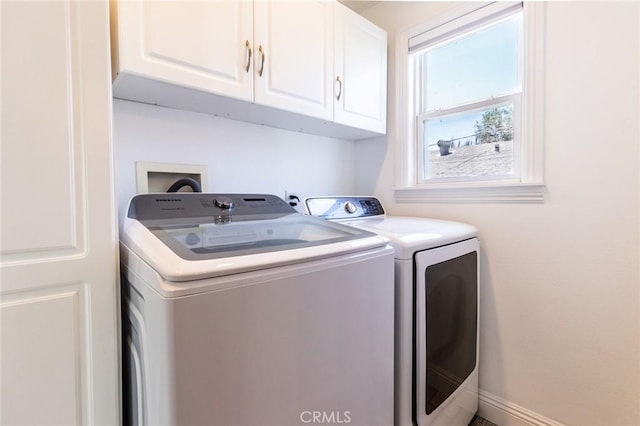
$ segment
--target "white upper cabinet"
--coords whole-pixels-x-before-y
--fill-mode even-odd
[[[386,33],[333,0],[267,0],[245,1],[231,0],[175,2],[129,0],[112,2],[112,56],[114,97],[217,115],[234,119],[315,134],[351,139],[370,137],[386,131]]]
[[[241,1],[202,1],[190,2],[168,1],[122,1],[112,3],[112,39],[118,43],[113,46],[114,87],[114,94],[128,98],[127,87],[120,88],[119,84],[127,80],[118,78],[120,74],[151,77],[162,82],[251,101],[253,97],[253,73],[249,63],[253,40],[253,2]]]
[[[333,2],[321,0],[270,0],[254,2],[255,20],[255,41],[257,51],[255,57],[256,78],[255,89],[255,102],[261,104],[329,120],[333,120],[333,106],[331,81],[333,72]]]
[[[340,3],[336,3],[335,14],[335,70],[336,100],[334,116],[336,122],[381,133],[386,133],[387,79],[387,33]]]

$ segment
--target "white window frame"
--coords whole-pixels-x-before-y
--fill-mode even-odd
[[[451,202],[544,203],[545,188],[543,176],[544,120],[544,42],[545,2],[523,2],[523,55],[522,114],[517,115],[522,117],[520,149],[514,160],[518,162],[519,179],[512,178],[484,180],[454,180],[421,182],[421,173],[419,169],[421,150],[418,135],[420,125],[412,114],[415,100],[413,83],[409,71],[409,39],[415,45],[424,34],[429,33],[425,38],[433,39],[434,34],[445,34],[457,28],[468,26],[485,15],[494,14],[496,9],[511,7],[516,3],[495,2],[491,3],[476,3],[457,8],[451,12],[437,17],[430,21],[399,33],[396,42],[396,61],[397,79],[395,132],[397,144],[396,156],[397,162],[396,185],[393,193],[397,202]]]

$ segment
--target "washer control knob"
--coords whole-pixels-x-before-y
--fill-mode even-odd
[[[234,204],[232,199],[228,197],[219,197],[214,200],[214,202],[215,206],[221,209],[225,210],[229,210],[233,208]]]
[[[344,204],[344,210],[349,214],[354,214],[357,210],[357,208],[355,204],[350,201],[349,201]]]

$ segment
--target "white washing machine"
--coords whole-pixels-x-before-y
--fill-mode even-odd
[[[479,246],[476,228],[465,224],[423,218],[386,216],[381,203],[374,197],[314,197],[305,199],[306,211],[312,215],[378,233],[388,238],[395,251],[395,283],[396,287],[395,312],[395,426],[467,426],[478,410],[478,394]]]
[[[273,195],[175,193],[138,195],[132,199],[121,235],[123,335],[124,423],[136,425],[278,426],[317,423],[341,423],[389,426],[393,421],[393,251],[386,239],[370,232],[302,215]]]

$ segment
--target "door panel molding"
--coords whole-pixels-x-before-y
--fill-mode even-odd
[[[88,366],[92,357],[92,347],[87,343],[91,323],[88,308],[88,292],[90,287],[85,283],[61,283],[27,291],[4,294],[1,305],[1,326],[3,341],[1,352],[3,372],[1,380],[3,400],[1,424],[25,423],[36,424],[87,424],[92,415],[91,394],[92,373]],[[15,382],[20,382],[24,389],[30,389],[29,395],[8,391]]]
[[[79,45],[73,41],[79,39],[80,33],[76,8],[67,2],[35,3],[8,3],[3,4],[2,23],[2,77],[11,83],[2,85],[2,202],[4,207],[2,217],[2,249],[3,263],[46,260],[59,257],[81,255],[86,251],[85,231],[86,215],[85,207],[81,201],[84,190],[86,173],[83,155],[85,148],[84,130],[82,126],[82,86]],[[43,54],[23,55],[30,45],[39,45]]]

